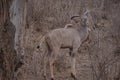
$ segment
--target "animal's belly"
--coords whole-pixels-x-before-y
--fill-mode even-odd
[[[61,45],[61,48],[72,48],[72,41],[68,41],[64,42],[64,40]]]

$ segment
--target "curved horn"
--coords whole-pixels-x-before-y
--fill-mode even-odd
[[[73,16],[70,18],[71,20],[76,17],[81,17],[79,16]]]

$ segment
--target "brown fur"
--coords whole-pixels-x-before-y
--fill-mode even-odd
[[[45,46],[47,46],[49,51],[48,52],[46,57],[45,55],[44,62],[44,76],[46,76],[46,60],[49,59],[49,64],[50,68],[51,78],[54,79],[53,69],[53,65],[57,55],[59,54],[59,50],[63,48],[69,48],[70,50],[70,55],[72,59],[71,64],[71,70],[72,76],[75,80],[76,78],[76,74],[75,65],[76,59],[76,55],[78,52],[79,47],[88,40],[89,35],[89,31],[88,27],[84,26],[86,27],[79,27],[77,24],[77,26],[72,24],[68,24],[64,27],[66,28],[63,28],[55,29],[51,31],[46,34],[44,40],[47,45]]]

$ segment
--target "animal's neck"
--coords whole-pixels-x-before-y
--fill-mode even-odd
[[[79,34],[82,41],[86,40],[86,38],[87,38],[89,33],[87,27],[80,27],[79,29],[78,27]]]

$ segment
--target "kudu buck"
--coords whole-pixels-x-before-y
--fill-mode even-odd
[[[54,62],[56,57],[59,53],[59,51],[60,49],[69,48],[70,51],[69,52],[72,60],[71,65],[71,76],[75,79],[73,80],[77,80],[76,75],[75,65],[76,59],[76,55],[78,52],[78,50],[82,43],[85,42],[89,35],[90,28],[89,27],[85,25],[81,26],[78,25],[79,22],[76,22],[78,21],[74,19],[77,17],[81,18],[78,16],[74,16],[72,17],[71,18],[71,23],[66,25],[64,28],[55,29],[47,33],[43,38],[44,38],[43,41],[44,41],[46,45],[48,50],[46,55],[44,58],[44,77],[46,77],[46,65],[47,59],[49,60],[50,72],[51,76],[51,80],[54,80],[53,67]],[[41,45],[40,47],[42,47]]]

